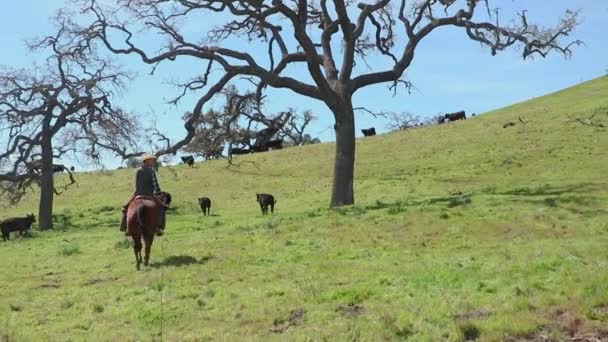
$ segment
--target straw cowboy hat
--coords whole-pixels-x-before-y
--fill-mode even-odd
[[[157,159],[157,157],[153,155],[146,153],[141,156],[141,161],[144,162],[149,159]]]

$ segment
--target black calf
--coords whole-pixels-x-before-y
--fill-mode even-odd
[[[211,202],[209,198],[205,197],[200,197],[202,198],[198,198],[198,202],[200,206],[202,211],[205,216],[210,214]]]
[[[248,154],[252,152],[248,149],[244,148],[233,148],[230,150],[230,154],[233,155]]]
[[[276,202],[273,196],[269,194],[265,194],[263,193],[261,194],[256,194],[256,198],[258,203],[259,203],[263,215],[268,214],[268,207],[270,206],[271,213],[273,213]]]
[[[161,200],[164,200],[164,204],[169,207],[172,201],[172,197],[171,194],[167,192],[162,191],[159,193]]]
[[[10,218],[0,222],[0,228],[2,235],[4,241],[10,240],[10,232],[14,232],[19,231],[21,236],[25,232],[31,228],[31,226],[35,221],[35,217],[32,213],[26,216],[27,217]]]
[[[191,168],[194,164],[194,157],[191,155],[187,156],[181,156],[181,161],[182,159],[183,163],[188,164]]]
[[[376,132],[374,127],[372,127],[368,129],[362,129],[361,132],[362,132],[364,136],[372,136],[376,135]]]
[[[53,164],[52,168],[52,172],[55,173],[57,173],[67,171],[67,169],[64,165],[60,164]]]
[[[277,139],[273,140],[269,140],[265,145],[267,148],[276,149],[282,149],[283,147],[283,139]]]

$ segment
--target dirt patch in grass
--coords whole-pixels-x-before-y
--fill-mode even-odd
[[[39,289],[50,288],[56,288],[54,289],[60,288],[60,284],[52,283],[45,283],[38,286]]]
[[[548,341],[559,341],[596,342],[608,341],[608,328],[599,328],[593,326],[581,316],[569,311],[558,309],[549,314],[550,323],[541,327],[536,331],[525,336],[507,337],[506,341],[510,342],[519,341],[531,341],[535,342]]]
[[[87,281],[82,284],[86,286],[90,286],[101,283],[113,281],[119,279],[116,277],[112,277],[108,278],[95,278],[88,280]]]
[[[347,317],[355,317],[365,313],[365,309],[362,305],[352,304],[353,303],[346,305],[340,305],[336,310],[336,312],[338,312],[344,316]]]
[[[489,311],[482,309],[477,309],[475,310],[467,311],[460,313],[454,315],[454,319],[458,321],[474,320],[479,319],[485,319],[489,317],[492,313]]]
[[[272,329],[270,330],[274,333],[280,334],[287,330],[290,327],[299,325],[304,318],[306,311],[303,309],[297,309],[291,311],[288,319],[279,318],[274,320]]]

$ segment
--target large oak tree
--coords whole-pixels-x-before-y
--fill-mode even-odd
[[[157,153],[174,153],[187,144],[195,136],[196,126],[205,104],[229,84],[241,78],[255,80],[258,99],[262,98],[267,87],[288,89],[297,94],[323,102],[333,114],[336,144],[331,206],[354,204],[353,184],[355,153],[355,127],[353,95],[365,87],[385,83],[394,88],[400,84],[409,85],[402,78],[405,72],[412,65],[418,45],[440,28],[450,27],[463,33],[463,38],[479,42],[494,54],[513,46],[520,46],[523,59],[536,54],[543,57],[553,52],[568,56],[575,41],[565,41],[579,22],[577,12],[567,11],[554,28],[542,28],[530,22],[526,12],[506,14],[494,9],[492,0],[380,0],[359,2],[344,0],[108,0],[101,2],[94,0],[83,0],[81,24],[73,26],[74,45],[84,46],[100,42],[110,53],[136,56],[144,63],[155,67],[188,58],[207,63],[201,74],[195,73],[190,81],[182,84],[183,92],[175,101],[191,90],[198,99],[185,126],[187,133],[184,139]],[[372,63],[377,67],[363,68],[362,59],[373,54],[382,59],[383,63]],[[205,21],[222,22],[209,31],[196,31]],[[221,71],[221,77],[210,77],[213,66]],[[153,40],[160,36],[164,41]],[[299,72],[293,72],[295,64]]]
[[[102,150],[108,150],[124,157],[132,156],[126,151],[137,135],[137,123],[133,117],[111,103],[112,94],[123,86],[128,76],[117,70],[107,60],[95,59],[73,52],[64,52],[58,42],[59,36],[65,31],[62,27],[57,36],[44,38],[33,43],[32,47],[35,52],[42,54],[50,51],[50,56],[39,68],[21,69],[0,69],[0,141],[4,147],[0,152],[0,191],[14,203],[20,200],[29,188],[35,185],[40,187],[39,224],[41,229],[52,228],[53,195],[61,193],[54,181],[54,162],[69,153],[97,161]],[[76,182],[70,172],[71,185]]]

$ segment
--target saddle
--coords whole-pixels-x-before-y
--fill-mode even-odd
[[[138,195],[129,201],[129,203],[133,201],[133,200],[142,199],[149,200],[153,201],[159,205],[164,206],[162,207],[167,208],[170,206],[169,205],[162,201],[160,197],[161,196],[154,196],[142,195]]]

